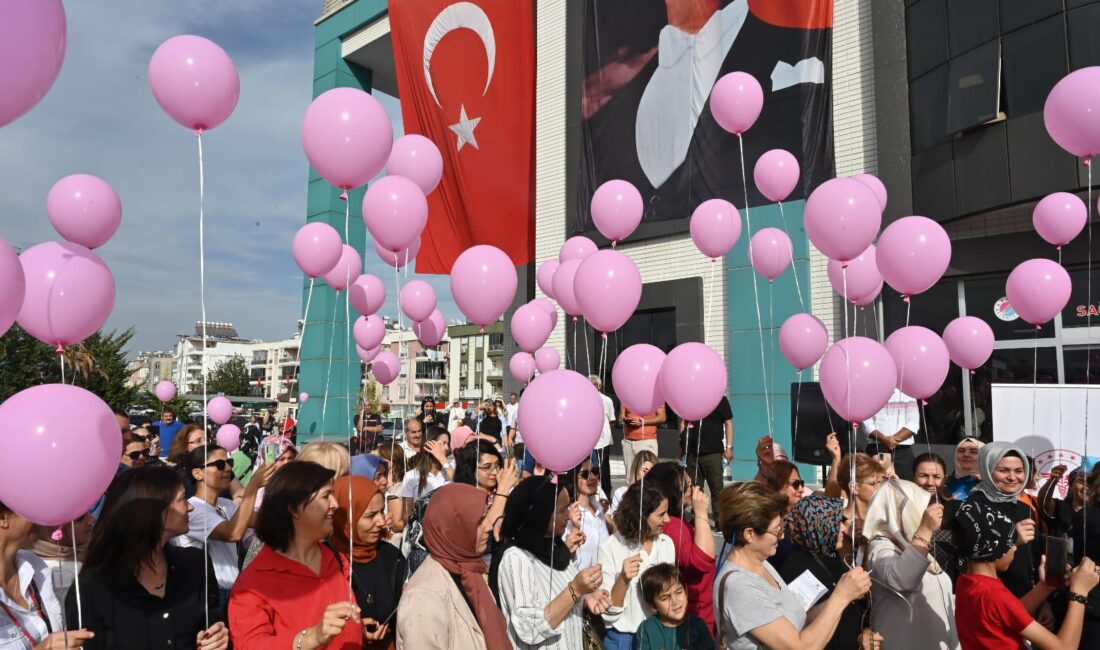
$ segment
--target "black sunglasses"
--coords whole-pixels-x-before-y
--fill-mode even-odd
[[[227,460],[219,460],[213,461],[207,464],[206,467],[215,467],[219,471],[224,471],[227,467],[232,469],[234,464],[232,458]]]
[[[598,477],[598,475],[595,471],[591,470],[579,470],[578,473],[579,478],[584,479],[588,479],[591,477]]]
[[[805,482],[804,480],[795,480],[790,482],[790,486],[794,488],[800,490],[804,488]]]
[[[137,460],[143,457],[148,458],[149,455],[147,451],[141,450],[143,451],[136,451],[130,452],[126,454],[131,460]]]

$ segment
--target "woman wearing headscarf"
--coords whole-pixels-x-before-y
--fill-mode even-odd
[[[947,491],[951,494],[953,499],[962,501],[967,499],[970,492],[980,481],[980,474],[978,468],[978,458],[981,450],[986,444],[980,440],[969,436],[964,438],[957,444],[955,452],[955,466],[954,471],[948,479],[946,485]]]
[[[842,499],[822,496],[810,496],[802,499],[782,518],[787,539],[792,543],[792,550],[778,571],[786,584],[796,583],[807,571],[827,589],[817,601],[822,602],[831,596],[841,578],[848,570],[841,556],[849,526]],[[861,647],[860,640],[865,605],[862,599],[849,604],[843,611],[832,637],[825,646],[825,650],[851,650]]]
[[[569,517],[570,499],[563,483],[554,484],[548,476],[526,478],[511,492],[506,506],[501,533],[507,540],[496,552],[490,574],[490,584],[508,622],[508,636],[514,648],[537,648],[541,650],[582,648],[584,637],[583,608],[587,607],[593,614],[600,615],[611,605],[608,591],[600,590],[602,567],[596,565],[580,570],[573,556],[585,536],[581,530],[575,530],[566,540],[562,540]],[[550,589],[541,588],[549,582]]]
[[[351,476],[337,479],[334,484],[334,492],[338,505],[334,518],[332,535],[329,541],[335,549],[351,558],[353,591],[360,609],[365,632],[365,648],[375,649],[392,648],[394,644],[394,631],[391,618],[401,597],[406,571],[406,561],[394,545],[381,543],[388,524],[384,509],[384,494],[373,480],[360,476]]]
[[[487,568],[483,559],[493,524],[485,516],[487,510],[484,490],[466,484],[448,484],[436,490],[428,506],[423,526],[423,535],[430,553],[406,584],[399,605],[397,619],[397,647],[413,650],[450,650],[454,648],[473,650],[508,648],[510,644],[506,620],[494,600],[485,578]]]
[[[886,638],[890,648],[902,650],[932,648],[940,650],[955,650],[960,646],[955,625],[953,585],[950,577],[932,556],[933,536],[943,523],[944,505],[931,502],[931,495],[915,483],[894,479],[888,481],[877,491],[870,504],[864,526],[864,534],[868,540],[867,568],[879,581],[873,584],[872,603],[872,627]],[[920,630],[920,635],[913,635],[912,630]]]

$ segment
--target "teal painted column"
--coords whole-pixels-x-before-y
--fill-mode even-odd
[[[811,312],[809,273],[809,244],[803,225],[804,200],[784,204],[786,230],[778,205],[754,207],[751,211],[752,234],[768,226],[788,231],[794,250],[793,274],[789,269],[773,283],[753,270],[749,262],[748,247],[750,236],[747,224],[738,243],[727,257],[728,335],[727,339],[730,398],[735,420],[735,458],[742,462],[734,462],[733,477],[740,480],[751,479],[756,474],[755,449],[758,438],[773,430],[774,439],[792,455],[790,384],[798,379],[797,372],[784,358],[778,347],[779,328],[788,317],[802,311]],[[759,325],[753,285],[754,277],[759,298]],[[802,476],[812,478],[812,468],[800,466]],[[803,372],[803,381],[812,381],[812,369]],[[801,303],[795,281],[796,273],[801,290]],[[761,330],[763,335],[763,369],[761,359]],[[768,411],[769,402],[774,430],[769,422]]]
[[[303,312],[307,325],[301,349],[300,390],[310,394],[310,400],[300,408],[298,426],[300,443],[321,439],[344,442],[352,433],[362,375],[362,365],[355,351],[354,339],[350,335],[350,326],[358,315],[347,303],[346,292],[336,292],[321,279],[313,281],[312,300],[308,299],[311,279],[304,277],[302,300]],[[315,49],[313,97],[336,87],[357,88],[371,92],[371,71],[343,60],[340,39],[386,13],[385,0],[358,0],[318,24],[315,29]],[[309,175],[306,222],[325,222],[346,236],[345,240],[362,254],[366,249],[366,232],[361,213],[361,203],[365,188],[350,191],[347,202],[340,199],[341,191],[328,184],[311,166]]]

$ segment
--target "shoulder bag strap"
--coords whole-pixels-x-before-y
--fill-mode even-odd
[[[717,645],[720,650],[725,650],[726,646],[725,636],[725,632],[722,618],[724,610],[725,594],[725,588],[726,580],[732,575],[733,571],[731,570],[722,577],[719,583],[719,590],[718,611],[716,616],[717,626]]]

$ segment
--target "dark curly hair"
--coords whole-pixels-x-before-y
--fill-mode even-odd
[[[614,516],[614,523],[622,537],[633,542],[642,543],[644,536],[643,532],[640,528],[641,520],[647,519],[655,511],[659,508],[662,502],[668,503],[664,493],[656,486],[649,482],[639,481],[630,485],[627,489]]]

